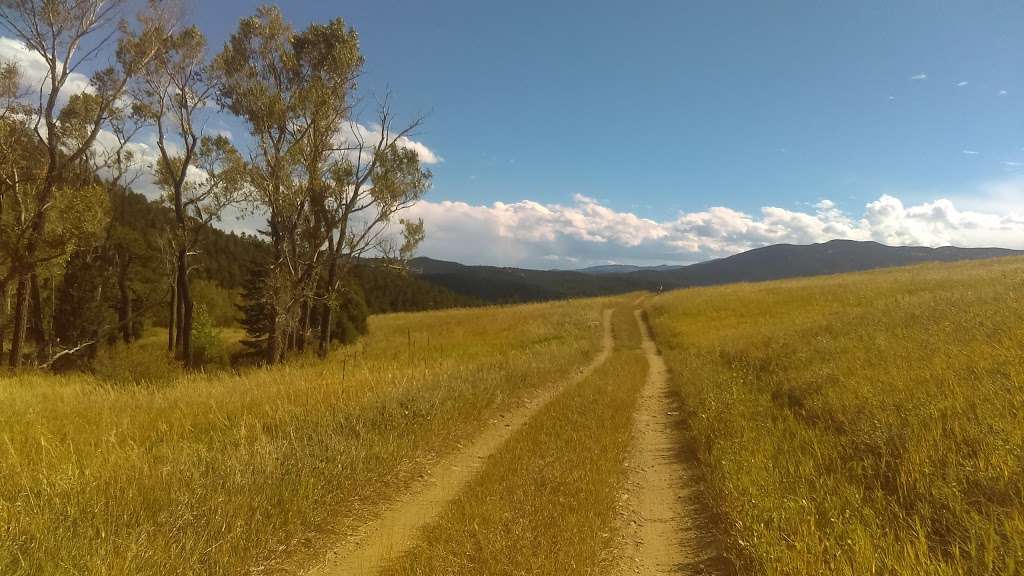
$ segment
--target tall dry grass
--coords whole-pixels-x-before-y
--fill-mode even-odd
[[[639,348],[640,334],[631,307],[624,306],[614,311],[613,322],[616,349],[606,362],[585,379],[560,394],[542,409],[487,460],[481,473],[423,534],[415,547],[382,572],[383,576],[439,575],[447,574],[491,576],[537,574],[607,574],[619,563],[616,513],[626,477],[626,459],[631,443],[634,409],[647,372],[647,360]]]
[[[649,310],[656,336],[683,399],[694,444],[733,557],[749,574],[886,574],[901,575],[1018,574],[1024,569],[1024,262],[1017,258],[957,264],[940,264],[811,279],[679,291],[653,299]]]
[[[518,403],[539,387],[564,378],[590,360],[600,348],[602,300],[373,317],[370,336],[356,346],[335,353],[327,363],[305,362],[233,375],[191,375],[157,386],[121,386],[82,376],[25,375],[0,380],[0,575],[74,574],[274,574],[296,567],[318,550],[327,550],[330,537],[357,524],[369,508],[402,489],[437,457],[473,435],[490,418]]]

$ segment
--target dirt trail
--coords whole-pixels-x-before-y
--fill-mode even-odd
[[[628,533],[627,560],[622,572],[644,576],[668,574],[705,574],[723,572],[715,567],[720,557],[704,525],[696,471],[683,455],[680,443],[680,423],[677,409],[671,395],[666,367],[640,310],[636,310],[635,315],[642,334],[642,346],[648,360],[649,368],[646,384],[641,393],[636,420],[637,440],[628,497],[632,519]]]
[[[388,507],[380,517],[362,528],[359,534],[330,553],[325,561],[307,572],[307,576],[350,576],[375,574],[390,560],[397,557],[411,547],[420,528],[432,521],[447,503],[453,500],[470,479],[481,469],[486,458],[533,416],[540,408],[566,388],[584,379],[607,359],[612,352],[611,309],[603,312],[603,333],[602,350],[590,364],[575,376],[545,389],[525,405],[503,418],[492,422],[472,443],[435,466],[425,479]]]

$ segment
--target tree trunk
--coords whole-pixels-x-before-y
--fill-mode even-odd
[[[15,298],[15,315],[12,336],[11,348],[9,356],[9,367],[16,369],[21,367],[23,348],[26,333],[28,314],[29,278],[27,274],[23,274],[18,277]]]
[[[193,368],[192,330],[194,307],[194,303],[191,295],[188,276],[188,254],[186,248],[182,247],[179,251],[178,258],[178,287],[181,303],[181,317],[182,321],[179,328],[179,333],[182,344],[180,351],[186,367]]]
[[[283,250],[281,234],[273,210],[270,215],[269,223],[270,233],[274,251],[274,259],[268,271],[268,300],[267,304],[270,312],[270,325],[268,329],[268,334],[266,350],[266,362],[271,365],[275,364],[280,361],[283,350],[283,331],[282,312],[279,307],[281,286],[277,268],[283,260]]]
[[[280,331],[277,310],[274,303],[270,303],[272,314],[268,333],[266,351],[266,362],[271,365],[277,363],[280,358]]]
[[[310,303],[308,299],[303,299],[300,310],[300,319],[296,337],[296,347],[299,352],[305,351],[307,334],[309,329],[310,315]]]
[[[120,303],[118,308],[119,324],[121,326],[122,338],[126,344],[130,344],[134,338],[133,321],[133,305],[128,282],[128,273],[130,262],[123,255],[118,258],[118,285]]]
[[[320,321],[320,339],[318,351],[318,355],[322,358],[326,358],[329,351],[332,336],[333,320],[333,308],[332,304],[335,288],[337,281],[337,254],[335,254],[333,236],[328,242],[328,252],[330,260],[328,267],[328,275],[325,290]]]
[[[41,365],[48,360],[50,353],[50,347],[46,327],[44,321],[43,301],[41,295],[37,273],[31,273],[29,283],[30,291],[30,305],[29,310],[33,337],[36,347],[36,351],[37,363]]]
[[[178,297],[176,285],[177,281],[176,276],[175,279],[170,285],[169,311],[168,324],[168,329],[167,352],[170,354],[175,351],[176,339],[177,305]]]
[[[175,269],[175,281],[177,300],[176,316],[174,320],[176,328],[175,347],[175,352],[180,360],[182,357],[183,341],[184,331],[183,333],[184,317],[184,305],[182,293],[183,289],[181,281],[180,270],[180,260]]]
[[[9,303],[8,299],[6,282],[5,283],[0,284],[0,359],[3,356],[6,345],[6,333],[8,314],[8,307]]]
[[[12,368],[20,368],[22,361],[21,356],[25,342],[28,314],[30,276],[35,274],[39,249],[46,231],[48,210],[45,208],[50,205],[56,185],[56,172],[53,168],[56,164],[58,152],[55,144],[49,145],[49,161],[46,177],[36,199],[36,204],[39,208],[32,220],[23,253],[20,260],[22,264],[20,277],[17,290],[15,326],[12,335],[12,344],[10,362]],[[47,118],[47,128],[54,131],[57,125]]]

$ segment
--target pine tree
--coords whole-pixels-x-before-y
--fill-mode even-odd
[[[238,306],[239,310],[242,314],[240,321],[246,332],[247,338],[242,340],[242,344],[254,351],[264,352],[272,323],[272,312],[266,302],[267,292],[267,278],[268,270],[265,264],[258,262],[250,264],[243,287],[243,303]]]

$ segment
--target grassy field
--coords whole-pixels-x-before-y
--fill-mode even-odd
[[[435,459],[478,431],[484,421],[514,405],[540,387],[563,378],[588,362],[600,349],[600,313],[606,301],[588,300],[537,305],[373,317],[370,336],[355,346],[336,353],[327,364],[300,361],[273,369],[231,374],[186,376],[156,384],[138,384],[147,373],[161,373],[159,353],[151,360],[158,366],[140,370],[132,385],[82,376],[27,375],[0,379],[0,575],[81,574],[268,574],[291,570],[325,549],[332,536],[359,523],[369,508],[403,489]]]
[[[679,291],[655,298],[648,308],[655,333],[687,410],[688,431],[731,554],[746,574],[1018,574],[1024,567],[1024,259],[1002,259],[970,263],[930,265],[832,277]]]
[[[639,347],[639,331],[630,306],[620,306],[612,315],[616,349],[603,366],[545,406],[497,452],[490,457],[482,471],[432,526],[427,527],[417,546],[381,573],[386,576],[437,575],[610,574],[617,562],[616,512],[626,475],[625,463],[631,440],[634,408],[647,371],[647,362]]]
[[[604,365],[545,405],[504,443],[405,556],[386,569],[385,574],[605,574],[620,570],[618,513],[634,434],[634,413],[647,370],[631,302],[635,297],[373,317],[370,337],[333,355],[328,363],[299,360],[271,369],[184,375],[162,356],[160,339],[101,357],[97,376],[24,375],[0,378],[0,574],[270,574],[298,572],[373,515],[373,510],[409,488],[438,461],[548,384],[564,380],[594,358],[601,346],[601,310],[612,305],[616,350]],[[683,405],[685,429],[716,524],[730,557],[743,574],[1016,574],[1024,567],[1024,258],[931,265],[830,277],[686,290],[648,298],[645,307]]]

